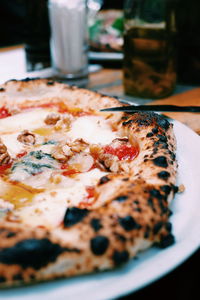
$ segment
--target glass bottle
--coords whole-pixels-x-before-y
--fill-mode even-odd
[[[31,71],[40,70],[46,68],[50,66],[50,46],[49,42],[50,38],[50,30],[49,23],[48,10],[47,6],[48,0],[25,0],[26,15],[25,24],[26,25],[25,32],[25,45],[26,67],[27,71]]]
[[[177,68],[178,80],[183,83],[190,84],[200,84],[200,0],[178,0],[176,10],[177,37]]]
[[[176,82],[176,52],[175,39],[176,35],[175,16],[175,0],[126,0],[124,8],[124,20],[125,24],[124,41],[124,57],[123,72],[124,76],[123,81],[125,93],[133,96],[145,98],[160,98],[168,96],[174,89]]]

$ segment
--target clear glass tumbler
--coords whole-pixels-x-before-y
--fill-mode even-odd
[[[55,71],[55,75],[73,84],[82,85],[81,83],[87,81],[88,75],[88,51],[87,6],[87,0],[49,0],[49,14],[51,33],[50,46],[51,44],[51,54],[52,66]]]

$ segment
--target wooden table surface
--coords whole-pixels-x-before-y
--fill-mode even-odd
[[[180,86],[175,90],[175,94],[167,98],[159,100],[153,101],[131,97],[124,94],[122,80],[122,73],[121,69],[108,69],[102,68],[100,71],[90,74],[90,80],[88,86],[88,88],[107,94],[114,96],[117,96],[123,99],[134,102],[142,104],[148,103],[159,104],[170,104],[183,106],[186,105],[200,105],[200,87],[188,87]],[[196,133],[200,134],[200,114],[194,113],[165,113],[166,115],[183,123],[193,129]]]

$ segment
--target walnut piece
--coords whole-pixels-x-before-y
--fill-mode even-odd
[[[61,162],[65,162],[69,160],[74,154],[79,153],[85,150],[88,145],[83,139],[76,139],[75,141],[71,142],[69,142],[63,145],[63,144],[56,145],[51,155],[56,159]]]
[[[51,152],[52,157],[58,160],[59,161],[64,163],[65,162],[73,155],[73,153],[68,145],[65,145],[61,144],[56,146],[55,145],[55,149],[54,147],[52,154]]]
[[[76,154],[71,158],[69,159],[68,163],[71,167],[75,169],[79,172],[88,172],[92,167],[94,163],[94,161],[93,157],[89,154],[81,152]]]
[[[36,141],[35,135],[27,130],[24,130],[17,138],[18,141],[26,145],[34,145]]]
[[[7,150],[7,148],[3,143],[1,139],[0,140],[0,166],[3,165],[4,165],[8,164],[11,160],[11,158]]]
[[[88,145],[89,144],[82,139],[83,138],[79,138],[77,139],[71,143],[67,144],[70,146],[71,150],[77,153],[79,153],[84,150],[85,150],[85,149]]]
[[[59,114],[57,113],[52,113],[48,115],[47,116],[45,120],[44,119],[45,124],[50,125],[55,125],[61,118]]]
[[[66,130],[70,130],[72,119],[73,119],[72,116],[68,115],[63,115],[56,123],[54,129],[58,131],[58,130],[62,130],[62,129]]]

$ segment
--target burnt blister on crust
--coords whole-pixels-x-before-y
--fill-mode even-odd
[[[67,249],[62,248],[59,244],[55,244],[45,238],[43,239],[29,239],[19,242],[14,246],[9,248],[5,248],[0,251],[0,262],[6,264],[10,265],[15,264],[19,265],[23,268],[31,267],[37,270],[51,262],[54,262],[59,255]]]
[[[164,156],[160,156],[156,157],[153,161],[153,163],[157,166],[165,168],[169,167],[168,166],[167,158]]]
[[[163,185],[162,187],[161,185],[161,190],[167,195],[169,195],[172,189],[173,188],[169,185]]]
[[[120,195],[122,196],[119,196],[113,200],[120,202],[123,202],[127,200],[128,198],[128,196],[124,195]]]
[[[56,82],[52,80],[48,80],[46,84],[50,86],[54,85],[55,83]]]
[[[141,227],[141,225],[136,222],[133,218],[132,216],[125,216],[127,217],[119,218],[119,223],[123,228],[126,231],[130,231],[136,229],[140,229]]]
[[[153,232],[154,234],[158,234],[159,231],[163,228],[164,224],[162,221],[160,221],[156,223],[153,228]]]
[[[166,171],[162,171],[157,174],[160,179],[166,180],[170,177],[170,173]]]
[[[78,223],[84,219],[87,215],[90,212],[86,209],[81,209],[76,207],[72,207],[67,209],[64,218],[64,227],[70,227]]]
[[[13,280],[18,281],[22,281],[23,279],[23,277],[21,273],[18,273],[13,276]]]
[[[110,181],[110,178],[105,175],[106,176],[101,177],[99,181],[99,185],[105,184],[106,183]]]
[[[100,219],[96,218],[92,218],[90,223],[92,228],[93,228],[95,232],[98,232],[103,226],[102,227]]]
[[[126,126],[134,122],[135,123],[140,127],[142,126],[147,127],[151,125],[156,123],[162,129],[166,131],[169,129],[170,125],[170,124],[167,119],[163,116],[156,114],[153,112],[142,112],[138,113],[134,113],[131,117],[132,118],[122,123],[123,126]],[[159,130],[156,127],[152,129],[152,133],[156,134]]]
[[[2,283],[6,282],[6,278],[4,276],[0,276],[0,283]]]
[[[161,238],[161,240],[158,244],[157,242],[156,245],[163,249],[168,247],[174,244],[175,243],[175,239],[173,235],[174,234],[169,233],[169,234]]]
[[[90,247],[93,254],[99,256],[104,254],[108,248],[109,244],[109,240],[106,236],[100,235],[97,236],[91,239],[90,243]]]
[[[113,260],[115,265],[118,266],[128,261],[129,259],[129,254],[127,250],[120,251],[116,250],[115,250],[112,257]]]

